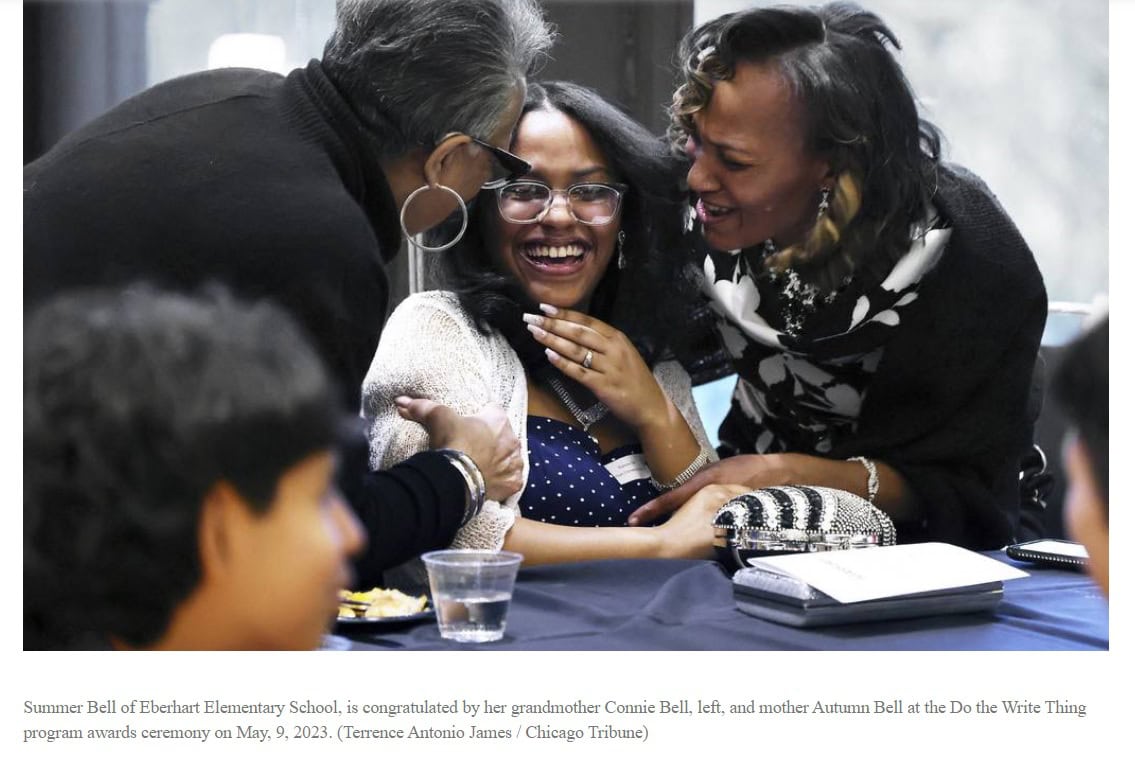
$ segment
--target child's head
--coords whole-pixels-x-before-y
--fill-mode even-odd
[[[1068,481],[1068,489],[1065,501],[1065,520],[1069,534],[1088,550],[1090,571],[1103,590],[1108,593],[1108,485],[1109,463],[1108,426],[1108,322],[1107,318],[1087,331],[1069,346],[1055,374],[1054,389],[1057,399],[1068,415],[1072,432],[1065,446],[1064,458]]]
[[[324,365],[287,314],[266,302],[249,306],[219,292],[193,298],[140,288],[123,292],[93,291],[61,295],[26,316],[24,340],[24,517],[25,647],[313,648],[336,611],[335,591],[349,582],[348,556],[362,548],[362,530],[333,487],[334,446],[343,416]]]

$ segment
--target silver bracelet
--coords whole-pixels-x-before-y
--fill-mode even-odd
[[[879,481],[877,469],[875,463],[866,457],[860,456],[847,458],[848,461],[857,461],[866,469],[867,475],[867,501],[873,505],[879,489]]]
[[[485,483],[480,469],[468,454],[455,449],[444,448],[437,451],[443,454],[458,471],[465,482],[467,490],[466,506],[461,525],[463,526],[473,519],[482,509],[486,495]]]
[[[665,484],[659,481],[652,475],[650,478],[650,484],[660,491],[667,491],[675,489],[686,483],[699,471],[709,463],[709,455],[703,448],[688,466],[674,478]]]

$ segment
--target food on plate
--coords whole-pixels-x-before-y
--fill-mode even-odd
[[[339,610],[339,618],[378,618],[407,616],[424,611],[428,600],[425,595],[411,596],[398,590],[375,587],[368,591],[357,591],[341,590],[339,594],[340,601]]]

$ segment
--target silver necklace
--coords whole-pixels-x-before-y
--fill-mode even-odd
[[[782,283],[781,295],[782,299],[781,315],[785,332],[794,337],[800,334],[808,317],[815,313],[821,304],[827,304],[834,300],[836,293],[822,294],[819,288],[803,281],[794,269],[789,268],[782,273],[772,273],[772,281]]]
[[[822,304],[826,305],[834,300],[836,293],[822,294],[819,288],[802,280],[794,269],[788,268],[781,272],[769,270],[768,274],[770,280],[781,285],[781,317],[785,333],[796,338],[803,329],[806,321],[817,309]],[[766,239],[761,246],[762,259],[766,259],[777,252],[777,247],[771,239]]]
[[[551,376],[546,379],[549,386],[557,397],[581,426],[586,433],[589,428],[608,414],[609,410],[604,403],[598,401],[587,409],[582,409],[571,396],[567,388],[558,377]]]

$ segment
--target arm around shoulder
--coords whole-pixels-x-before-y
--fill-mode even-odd
[[[424,426],[401,417],[393,400],[398,397],[424,398],[444,405],[461,415],[474,414],[493,399],[491,386],[485,374],[486,362],[476,333],[460,312],[453,298],[444,293],[431,292],[411,295],[396,308],[381,336],[378,347],[363,385],[362,411],[371,448],[372,468],[385,468],[429,448],[429,438]]]

